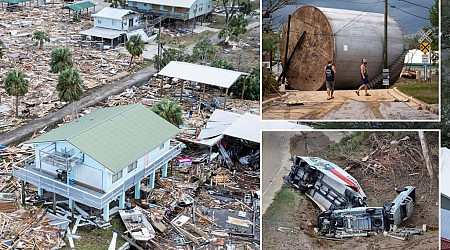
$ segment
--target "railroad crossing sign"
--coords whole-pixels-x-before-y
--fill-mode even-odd
[[[431,44],[430,44],[427,42],[423,41],[420,45],[419,48],[422,52],[426,54],[427,53],[430,51],[431,51]]]
[[[430,44],[432,41],[432,40],[429,36],[432,32],[432,30],[430,29],[426,32],[425,32],[421,29],[419,29],[419,34],[420,32],[421,36],[418,40],[419,43],[421,43],[425,40],[427,40]]]

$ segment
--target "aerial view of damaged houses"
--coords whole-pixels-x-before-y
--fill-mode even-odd
[[[269,127],[295,128],[300,125],[286,122],[260,122],[259,52],[260,48],[259,1],[242,0],[239,7],[223,1],[201,0],[127,0],[67,2],[60,0],[0,0],[0,249],[259,249],[260,213],[260,174],[259,170],[260,128]]]

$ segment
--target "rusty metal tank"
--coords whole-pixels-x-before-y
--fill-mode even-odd
[[[370,80],[382,74],[383,68],[384,14],[340,9],[320,8],[309,6],[305,6],[296,10],[291,16],[288,56],[290,56],[302,34],[306,30],[306,38],[302,46],[298,48],[292,58],[286,77],[289,83],[294,89],[303,90],[318,90],[324,85],[325,77],[324,68],[329,60],[333,60],[337,73],[335,77],[335,88],[340,89],[355,88],[361,84],[360,75],[360,67],[362,58],[366,58],[368,62],[367,67]],[[393,84],[399,77],[403,62],[405,48],[403,30],[397,21],[389,17],[388,22],[388,65],[392,66],[390,74],[390,83]],[[281,41],[281,61],[284,68],[285,61],[286,36],[287,24],[284,29]]]

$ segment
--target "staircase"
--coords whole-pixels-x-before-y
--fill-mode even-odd
[[[221,144],[222,143],[218,143],[218,147],[220,152],[224,158],[226,164],[230,169],[233,165],[233,163],[229,155],[226,150],[225,150]]]
[[[394,79],[398,79],[400,75],[403,68],[403,65],[405,57],[409,50],[405,49],[401,55],[390,65],[389,66],[389,73],[390,85],[394,84]],[[369,88],[371,89],[382,86],[383,76],[383,72],[372,79],[369,83]]]

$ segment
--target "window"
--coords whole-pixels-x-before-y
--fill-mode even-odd
[[[113,183],[122,178],[122,169],[121,171],[115,174],[113,174],[112,179],[112,183]]]
[[[145,8],[147,5],[147,3],[144,3]]]
[[[115,26],[116,24],[116,20],[112,20],[112,26]]]
[[[135,7],[137,6],[137,2],[133,2],[132,4],[134,8]]]
[[[99,17],[97,20],[98,25],[99,24],[101,24],[101,19]]]
[[[128,173],[129,173],[135,169],[137,168],[137,162],[135,162],[131,164],[128,166]]]
[[[164,147],[164,143],[160,145],[159,148],[161,151]]]

